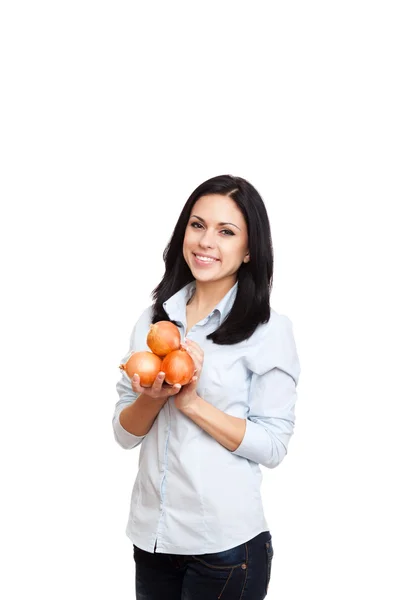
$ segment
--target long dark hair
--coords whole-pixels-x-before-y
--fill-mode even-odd
[[[237,274],[238,285],[236,298],[229,314],[219,328],[207,336],[215,343],[225,345],[237,343],[249,338],[259,324],[268,322],[270,317],[270,293],[272,289],[273,269],[273,251],[269,220],[264,202],[255,188],[244,179],[230,175],[221,175],[207,180],[195,189],[186,202],[176,224],[171,238],[164,251],[165,272],[160,284],[152,291],[153,305],[153,314],[152,323],[162,320],[170,320],[162,304],[188,283],[195,280],[183,256],[183,241],[193,205],[202,195],[219,194],[228,196],[233,199],[241,211],[247,224],[250,261],[241,265]]]

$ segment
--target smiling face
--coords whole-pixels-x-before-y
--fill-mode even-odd
[[[183,247],[183,255],[196,281],[207,282],[224,280],[233,285],[237,278],[237,272],[243,262],[248,262],[250,258],[248,252],[248,235],[246,222],[241,211],[233,200],[227,196],[216,194],[211,194],[200,197],[193,206],[185,232]]]

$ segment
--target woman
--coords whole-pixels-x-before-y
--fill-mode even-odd
[[[126,532],[133,544],[136,573],[136,600],[237,600],[258,600],[266,597],[273,554],[270,530],[264,516],[260,488],[262,476],[259,464],[272,469],[283,460],[293,431],[296,390],[300,368],[290,320],[269,307],[273,270],[273,253],[268,216],[262,199],[253,186],[242,178],[224,175],[205,181],[191,195],[184,206],[164,255],[166,267],[164,277],[153,292],[154,304],[143,312],[132,332],[129,350],[123,361],[134,351],[147,350],[146,339],[150,324],[162,320],[171,320],[179,327],[183,346],[191,354],[197,369],[191,382],[181,388],[164,384],[164,374],[160,373],[151,388],[142,388],[137,374],[131,380],[124,373],[117,385],[119,396],[113,420],[115,438],[122,447],[128,449],[141,445],[138,474],[133,488],[130,514]]]

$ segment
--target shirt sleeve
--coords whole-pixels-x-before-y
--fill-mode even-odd
[[[119,417],[123,409],[135,402],[139,395],[133,391],[130,380],[125,371],[121,371],[121,376],[116,385],[116,388],[119,398],[116,404],[112,421],[115,441],[124,449],[131,449],[139,446],[146,436],[136,436],[123,428],[120,422]],[[140,343],[140,331],[146,329],[149,316],[149,308],[142,315],[134,328],[130,337],[129,350],[121,359],[120,364],[125,363],[133,352],[146,349]]]
[[[251,374],[249,401],[249,411],[246,422],[246,431],[240,446],[232,453],[246,458],[269,468],[273,468],[279,465],[287,453],[289,441],[294,431],[295,419],[295,405],[297,398],[296,388],[300,373],[300,366],[291,321],[283,315],[277,315],[276,323],[266,327],[265,332],[249,354],[247,361]]]

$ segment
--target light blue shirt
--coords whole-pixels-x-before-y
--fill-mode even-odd
[[[208,316],[191,328],[186,337],[200,344],[204,352],[204,362],[197,389],[198,395],[225,413],[246,420],[246,430],[243,441],[232,453],[176,408],[172,396],[164,405],[147,435],[138,437],[126,431],[120,424],[119,413],[137,399],[125,372],[117,384],[118,398],[113,419],[114,438],[122,448],[131,449],[140,445],[139,468],[132,492],[130,512],[126,532],[132,543],[146,551],[177,554],[202,554],[223,551],[241,544],[269,529],[264,513],[260,490],[262,475],[259,464],[272,469],[284,459],[294,427],[295,419],[296,386],[301,372],[290,319],[272,310],[269,323],[259,325],[249,340],[231,345],[217,345],[206,338],[227,316],[233,304],[237,290],[237,282]],[[182,340],[186,334],[186,304],[196,288],[192,281],[163,304],[169,318],[178,322]],[[129,350],[120,362],[125,362],[133,351],[149,350],[146,340],[151,322],[152,310],[150,306],[142,313],[131,334]]]

